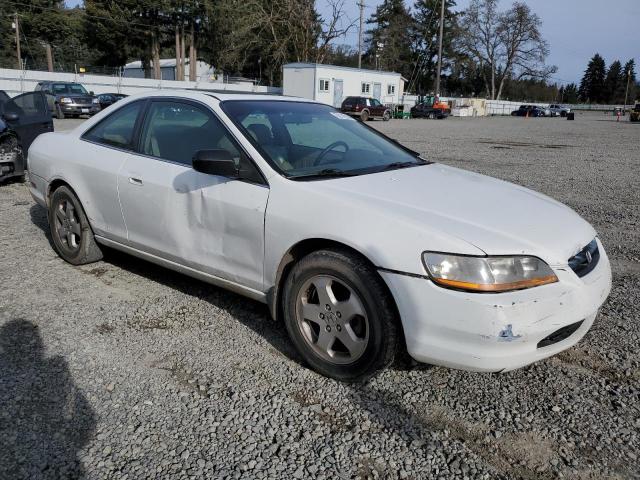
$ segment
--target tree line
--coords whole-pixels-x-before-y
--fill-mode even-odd
[[[32,69],[46,66],[45,47],[48,43],[53,53],[55,70],[72,71],[81,65],[91,72],[112,72],[132,60],[140,60],[149,78],[159,77],[159,58],[178,58],[177,77],[184,78],[187,65],[198,59],[215,66],[218,72],[251,78],[263,84],[280,85],[283,64],[290,62],[315,62],[357,67],[359,52],[352,46],[343,44],[345,36],[356,31],[357,19],[348,18],[344,0],[323,0],[322,14],[314,0],[105,0],[85,0],[82,6],[68,9],[61,0],[0,0],[0,66],[16,68],[15,48],[12,13],[17,13],[22,33],[22,60]],[[552,80],[557,67],[545,64],[550,47],[541,34],[542,21],[526,3],[518,1],[502,9],[498,0],[472,0],[466,9],[458,9],[455,0],[445,0],[441,94],[479,97],[525,99],[533,101],[571,101],[573,96],[599,102],[612,89],[619,94],[619,76],[613,63],[605,74],[604,87],[600,86],[601,70],[599,61],[591,68],[588,81],[562,88]],[[436,73],[441,0],[383,0],[367,17],[362,67],[400,72],[407,80],[406,90],[422,94],[433,92]]]
[[[630,59],[623,66],[618,59],[612,61],[607,70],[605,59],[597,53],[589,61],[579,85],[571,84],[566,86],[564,93],[571,102],[579,101],[585,103],[616,104],[633,103],[636,97],[636,92],[640,92],[640,88],[637,84],[634,59]]]

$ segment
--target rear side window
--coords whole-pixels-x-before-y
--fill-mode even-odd
[[[106,145],[133,150],[134,132],[137,118],[143,106],[143,102],[135,102],[118,109],[83,135],[83,139]]]

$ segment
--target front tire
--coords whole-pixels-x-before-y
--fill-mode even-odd
[[[385,121],[385,122],[390,120],[391,116],[390,112],[389,111],[385,111],[383,115],[382,120]]]
[[[398,346],[399,332],[396,310],[391,297],[375,269],[364,259],[350,252],[336,249],[317,251],[306,256],[295,265],[286,280],[283,300],[285,325],[293,343],[307,364],[320,374],[345,382],[360,382],[369,378],[392,362]]]
[[[59,119],[64,119],[65,117],[64,113],[63,113],[61,108],[59,104],[56,104],[56,118]]]
[[[87,217],[76,195],[68,187],[62,186],[55,190],[52,196],[48,215],[50,230],[55,249],[62,259],[74,265],[81,265],[98,261],[103,258],[102,252],[95,239]]]

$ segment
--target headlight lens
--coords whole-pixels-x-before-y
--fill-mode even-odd
[[[60,103],[72,103],[72,99],[70,98],[64,97],[60,99]]]
[[[449,288],[480,292],[501,292],[529,288],[541,285],[557,282],[557,277],[545,262],[535,257],[525,256],[501,257],[479,257],[455,255],[443,253],[425,252],[422,258],[431,278],[438,285]]]
[[[99,103],[99,99],[97,98],[93,98],[92,101],[92,103],[97,104]]]

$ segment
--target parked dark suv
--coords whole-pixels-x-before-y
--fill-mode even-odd
[[[101,110],[100,104],[98,98],[92,92],[88,92],[81,84],[70,82],[40,82],[34,90],[43,92],[47,95],[49,107],[55,116],[60,119],[70,116],[76,118],[82,115],[92,116]]]
[[[346,114],[360,118],[363,122],[374,118],[380,118],[384,121],[388,121],[391,117],[391,110],[374,98],[350,96],[343,101],[341,107],[341,111]]]
[[[0,91],[0,181],[13,177],[23,177],[25,172],[27,155],[29,147],[33,141],[39,134],[53,131],[53,124],[45,96],[42,92],[29,92],[10,98],[4,91]]]

